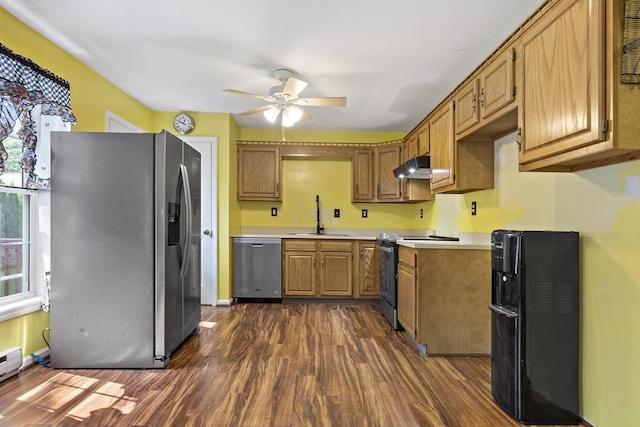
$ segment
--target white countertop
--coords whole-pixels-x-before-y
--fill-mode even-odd
[[[319,235],[307,230],[289,229],[266,229],[255,227],[249,230],[244,230],[240,233],[231,234],[231,238],[271,238],[294,239],[353,240],[367,240],[374,241],[381,232],[380,230],[358,229],[329,230],[324,234]],[[432,241],[403,239],[396,242],[401,246],[419,249],[464,249],[487,250],[491,250],[490,237],[490,233],[471,233],[459,232],[459,241]],[[386,234],[409,235],[414,235],[417,237],[423,237],[433,234],[437,234],[429,230],[426,234],[424,230],[386,230]]]

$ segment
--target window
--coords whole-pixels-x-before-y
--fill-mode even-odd
[[[5,163],[5,172],[0,178],[0,301],[5,302],[34,296],[33,290],[30,285],[30,259],[31,249],[30,226],[31,196],[33,192],[22,188],[22,172],[19,162],[22,152],[22,142],[19,138],[20,122],[17,123],[13,131],[3,142],[10,160]]]
[[[11,297],[33,296],[29,283],[30,276],[29,272],[30,266],[30,213],[31,197],[28,190],[4,187],[0,187],[0,300]]]

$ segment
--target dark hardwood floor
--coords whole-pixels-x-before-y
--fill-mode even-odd
[[[520,426],[493,403],[490,390],[490,359],[486,357],[424,357],[418,353],[403,334],[393,331],[376,306],[325,304],[238,304],[226,308],[202,307],[201,333],[192,337],[176,352],[167,368],[162,370],[61,370],[35,366],[0,384],[0,426],[226,426],[253,427],[276,426],[474,426]]]

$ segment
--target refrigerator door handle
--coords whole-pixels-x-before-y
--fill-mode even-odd
[[[493,304],[492,303],[489,307],[490,310],[498,314],[507,316],[507,317],[511,318],[515,318],[517,317],[517,313],[513,311],[497,305]]]
[[[192,221],[192,214],[191,195],[190,186],[187,168],[181,163],[180,169],[185,200],[186,214],[186,223],[185,238],[180,276],[185,276],[188,268],[190,255],[190,245]]]

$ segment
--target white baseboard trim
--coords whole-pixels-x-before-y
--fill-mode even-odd
[[[230,306],[232,304],[232,300],[218,300],[216,306]]]
[[[30,353],[29,355],[25,355],[23,358],[22,367],[21,365],[20,371],[21,371],[37,363],[31,355]],[[43,358],[48,358],[50,355],[50,350],[48,347],[37,351],[33,354],[35,354]]]

